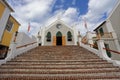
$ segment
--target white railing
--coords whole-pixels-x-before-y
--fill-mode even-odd
[[[120,52],[113,50],[105,48],[104,41],[105,40],[98,39],[97,42],[97,46],[92,44],[85,44],[81,42],[83,41],[79,41],[79,45],[84,48],[85,48],[90,51],[94,53],[104,60],[108,60],[107,61],[112,63],[116,66],[120,66],[120,61],[118,60],[113,60],[107,56],[106,50],[111,51],[109,52],[114,52],[114,54],[120,55]],[[98,49],[93,48],[93,47],[97,47]],[[83,39],[78,39],[81,40]],[[79,38],[80,38],[80,37],[79,36]]]
[[[7,56],[4,60],[0,60],[0,65],[6,63],[8,61],[9,61],[19,55],[32,49],[38,46],[37,42],[34,42],[20,46],[16,46],[18,45],[16,43],[12,43],[10,46],[10,49],[8,51]]]

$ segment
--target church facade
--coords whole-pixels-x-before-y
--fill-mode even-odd
[[[39,38],[38,36],[39,40],[38,38],[40,44],[43,46],[58,46],[73,45],[77,45],[77,32],[75,28],[76,27],[71,27],[66,24],[65,23],[64,21],[57,19],[59,20],[57,20],[48,26],[41,29],[39,33],[38,34]]]

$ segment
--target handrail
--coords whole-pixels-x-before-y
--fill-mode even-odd
[[[112,32],[106,33],[108,32],[104,33],[104,35],[102,37],[100,33],[98,33],[96,37],[99,39],[102,38],[113,38]]]
[[[89,47],[93,46],[91,47],[98,48],[98,46],[94,44],[87,44],[91,46]]]
[[[86,44],[90,45],[90,48],[92,46],[98,48],[98,46],[93,44],[88,44],[88,43]],[[81,41],[84,45],[86,43],[84,43]]]
[[[120,54],[120,52],[113,50],[106,48],[102,48],[105,50],[113,52],[117,54]],[[90,47],[92,46],[97,48],[99,47],[93,44],[87,44],[91,46]]]
[[[27,44],[21,46],[15,47],[18,49],[24,47],[37,43],[38,42],[35,42]],[[12,50],[10,49],[6,50],[0,50],[0,54],[10,51]]]
[[[38,42],[34,42],[32,43],[27,44],[20,46],[16,47],[17,49],[25,47],[36,43]]]
[[[98,48],[98,46],[93,44],[88,44],[88,45]]]
[[[104,34],[111,34],[113,32],[104,32]],[[98,33],[91,32],[91,34],[96,34]],[[99,32],[98,34],[100,34]]]
[[[120,52],[113,50],[106,48],[102,48],[105,50],[116,53],[116,54],[120,54]]]

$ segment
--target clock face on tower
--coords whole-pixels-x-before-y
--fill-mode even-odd
[[[57,28],[59,29],[63,26],[61,24],[57,24],[56,27]]]

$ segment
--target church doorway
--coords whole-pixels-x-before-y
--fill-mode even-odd
[[[57,32],[56,37],[56,45],[60,46],[61,44],[62,46],[62,34],[59,30],[59,32]]]

